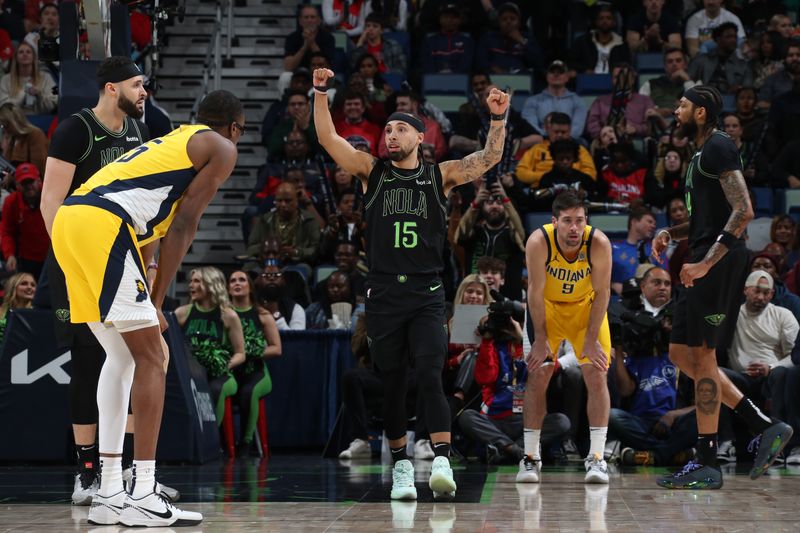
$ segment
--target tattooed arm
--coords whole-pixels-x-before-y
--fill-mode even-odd
[[[720,175],[720,182],[727,200],[732,208],[732,212],[723,230],[737,237],[741,237],[745,230],[748,223],[752,220],[754,215],[747,188],[742,172],[738,170],[725,172]],[[682,268],[680,276],[681,280],[686,287],[691,287],[695,279],[702,278],[718,262],[728,253],[728,247],[717,240],[711,247],[704,258],[699,263],[687,263]]]
[[[726,197],[732,208],[732,212],[723,230],[732,234],[738,238],[742,236],[749,222],[753,219],[754,215],[746,183],[742,172],[738,170],[723,173],[720,177],[720,182]],[[710,267],[717,263],[727,252],[728,248],[719,242],[715,242],[709,250],[702,262]]]
[[[492,120],[484,149],[469,155],[460,160],[443,162],[439,166],[442,174],[445,196],[454,187],[475,180],[498,163],[502,158],[506,132],[505,120]],[[505,115],[510,102],[509,96],[498,89],[492,89],[487,99],[487,105],[491,114],[496,116]]]

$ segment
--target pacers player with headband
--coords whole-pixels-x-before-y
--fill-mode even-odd
[[[426,127],[418,116],[406,112],[389,115],[384,131],[389,160],[379,160],[366,153],[355,150],[346,140],[336,134],[327,104],[326,85],[335,74],[327,69],[316,69],[313,75],[315,93],[314,120],[320,143],[339,166],[359,179],[364,190],[365,218],[367,225],[367,254],[370,270],[367,282],[366,323],[371,355],[384,384],[384,424],[394,464],[391,499],[417,499],[413,466],[406,456],[406,414],[407,370],[413,357],[418,386],[421,391],[434,455],[429,484],[435,498],[451,498],[457,489],[449,463],[450,441],[450,412],[444,395],[441,375],[447,351],[447,339],[443,285],[440,276],[444,268],[443,255],[447,224],[446,197],[453,187],[476,179],[501,160],[505,137],[505,114],[511,101],[506,93],[493,89],[486,100],[492,120],[484,149],[459,160],[430,165],[422,160],[420,148]]]
[[[528,359],[529,371],[523,412],[525,457],[520,462],[517,483],[538,483],[541,466],[539,439],[546,410],[546,393],[554,368],[555,355],[562,340],[568,340],[574,348],[588,392],[587,408],[590,427],[590,450],[585,462],[585,483],[609,483],[607,466],[603,458],[610,406],[607,384],[607,371],[611,358],[611,340],[606,311],[609,303],[612,260],[610,240],[601,231],[588,225],[585,204],[573,191],[558,195],[552,205],[553,215],[552,222],[533,232],[526,243],[526,259],[529,276],[528,302],[535,336]]]

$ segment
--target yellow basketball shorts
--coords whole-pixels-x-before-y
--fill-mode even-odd
[[[577,360],[581,365],[591,363],[583,354],[584,343],[586,331],[589,321],[591,302],[556,302],[545,300],[546,329],[551,350],[555,357],[562,340],[567,340],[573,346]],[[605,315],[598,334],[598,341],[607,357],[608,365],[611,361],[611,339],[607,315]]]
[[[157,312],[150,299],[141,253],[132,227],[110,211],[90,205],[66,205],[59,208],[53,224],[52,246],[57,261],[65,276],[70,307],[71,322],[76,323],[142,320],[157,321]]]

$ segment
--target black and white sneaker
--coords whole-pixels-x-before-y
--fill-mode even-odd
[[[91,504],[93,496],[96,494],[99,487],[99,478],[96,469],[81,469],[75,476],[74,487],[71,499],[74,505],[87,506]]]
[[[127,497],[127,493],[123,490],[111,496],[106,497],[99,494],[95,494],[92,500],[88,518],[88,522],[93,525],[113,525],[119,523],[120,515]]]
[[[199,513],[181,510],[176,507],[161,493],[152,492],[141,498],[135,500],[130,494],[125,501],[122,512],[119,517],[119,522],[125,526],[142,527],[191,526],[200,524],[204,517]]]

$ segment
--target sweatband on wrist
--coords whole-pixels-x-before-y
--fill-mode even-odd
[[[327,92],[327,86],[313,86],[314,91],[317,93],[322,94],[326,94]]]
[[[494,121],[504,121],[507,115],[503,114],[498,114],[490,113],[490,119]]]
[[[725,246],[729,249],[733,247],[738,243],[739,239],[733,234],[727,231],[723,230],[719,235],[716,240],[719,243]]]

